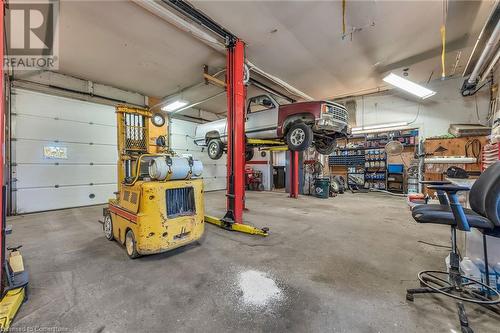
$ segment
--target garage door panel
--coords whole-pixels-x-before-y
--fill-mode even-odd
[[[173,119],[171,128],[170,129],[172,150],[180,155],[184,154],[188,154],[192,155],[194,159],[200,160],[203,164],[204,168],[203,177],[205,190],[208,191],[224,189],[226,188],[226,164],[227,156],[225,153],[220,160],[213,160],[209,158],[205,148],[202,152],[203,148],[194,144],[195,129],[198,124],[191,122],[175,119]]]
[[[14,213],[24,213],[106,203],[116,190],[116,166],[118,155],[116,144],[116,121],[114,107],[44,94],[26,90],[16,89],[12,99],[12,155],[14,164],[12,168],[12,180],[18,180],[12,183]],[[61,158],[45,158],[44,153],[45,146],[66,148],[66,156]]]
[[[223,177],[219,178],[204,178],[204,190],[207,191],[211,191],[225,189],[226,187],[226,177]]]
[[[116,191],[116,184],[108,185],[80,186],[49,188],[23,189],[16,191],[17,205],[17,214],[32,212],[59,209],[73,207],[106,203],[110,198],[114,197],[112,193]]]
[[[67,163],[81,163],[90,165],[90,163],[99,164],[116,164],[117,160],[117,147],[112,145],[99,145],[95,144],[91,145],[87,144],[59,143],[53,143],[46,141],[18,140],[13,142],[13,147],[16,153],[16,164],[31,163],[36,163],[53,164],[58,163],[62,164]],[[43,150],[45,146],[67,147],[67,159],[49,159],[44,157]]]
[[[185,135],[190,133],[182,134],[176,134],[172,133],[172,144],[174,149],[181,149],[188,150],[186,149],[197,151],[201,151],[202,147],[203,146],[199,146],[194,143],[194,139],[190,136],[191,137],[185,137],[187,136]]]
[[[87,185],[91,183],[96,184],[115,184],[117,171],[116,165],[95,165],[91,167],[87,165],[42,165],[38,164],[26,165],[17,165],[15,174],[12,175],[16,180],[15,184],[18,190],[26,188],[43,187],[53,187],[56,185],[64,186],[73,185]]]
[[[58,120],[29,116],[24,116],[20,115],[15,117],[17,127],[14,134],[14,138],[44,140],[66,142],[96,143],[103,144],[116,144],[116,128],[108,126],[95,125]]]
[[[65,119],[81,122],[92,122],[112,126],[116,126],[116,120],[113,106],[103,105],[66,98],[28,91],[18,89],[14,89],[12,98],[13,104],[12,112],[21,115],[30,115],[41,116],[54,119],[54,118]]]
[[[213,165],[204,165],[204,173],[208,179],[208,177],[226,177],[227,170],[225,166]]]

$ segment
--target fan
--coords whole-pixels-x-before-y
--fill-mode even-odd
[[[395,156],[400,155],[403,151],[404,147],[402,143],[398,141],[394,140],[390,141],[385,145],[385,150],[388,156]]]

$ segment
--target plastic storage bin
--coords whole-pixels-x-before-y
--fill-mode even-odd
[[[404,165],[402,164],[389,164],[388,167],[388,172],[391,173],[403,173]]]

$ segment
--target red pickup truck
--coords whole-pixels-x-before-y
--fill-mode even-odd
[[[337,138],[347,136],[349,132],[348,123],[348,112],[342,104],[326,101],[316,101],[292,103],[273,95],[263,94],[249,99],[247,104],[245,130],[247,138],[266,139],[283,139],[292,151],[302,151],[313,145],[320,154],[330,155],[335,148]],[[227,122],[225,118],[215,121],[198,125],[196,130],[195,141],[197,145],[207,146],[209,157],[213,159],[219,159],[225,151]]]

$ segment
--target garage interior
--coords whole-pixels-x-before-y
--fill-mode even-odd
[[[16,331],[99,332],[500,332],[500,147],[499,71],[500,1],[234,1],[134,0],[130,1],[2,1],[2,102],[0,109],[2,171],[2,231],[0,235],[0,329]]]

